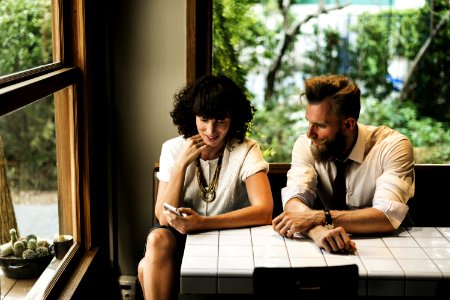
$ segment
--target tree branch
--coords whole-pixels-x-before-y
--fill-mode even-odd
[[[318,10],[315,13],[308,15],[302,20],[298,22],[294,25],[290,31],[286,30],[284,37],[283,42],[278,54],[269,68],[269,71],[266,77],[266,84],[264,100],[269,101],[273,95],[274,87],[277,75],[281,67],[282,60],[287,50],[295,40],[296,35],[298,35],[300,31],[301,26],[308,22],[312,19],[316,18],[322,14],[326,14],[332,11],[342,9],[351,4],[350,3],[342,4],[342,6],[338,0],[336,2],[336,6],[326,9],[322,1],[320,2]],[[286,12],[288,8],[283,1],[279,0],[279,5],[283,15],[284,21],[283,23],[286,24],[286,19],[288,16]],[[286,5],[291,6],[291,1]]]
[[[410,92],[413,90],[414,86],[411,82],[413,75],[416,71],[420,62],[428,50],[435,37],[437,33],[445,27],[448,22],[450,15],[450,11],[446,11],[448,12],[442,17],[440,21],[431,33],[418,52],[412,63],[412,66],[409,71],[405,80],[404,84],[400,93],[400,99],[406,99]]]

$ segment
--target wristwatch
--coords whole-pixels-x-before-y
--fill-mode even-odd
[[[333,229],[334,227],[330,211],[328,209],[324,209],[325,219],[325,224],[324,228],[325,227],[328,229]]]

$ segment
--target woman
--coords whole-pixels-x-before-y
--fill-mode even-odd
[[[146,300],[177,298],[179,271],[187,232],[191,232],[271,224],[273,201],[267,174],[269,164],[264,160],[257,142],[246,137],[255,110],[240,88],[231,80],[225,76],[206,75],[181,90],[174,98],[174,108],[170,115],[181,136],[168,140],[163,144],[160,159],[160,169],[157,175],[159,180],[158,192],[155,213],[159,221],[151,230],[146,240],[146,252],[138,267],[138,276]],[[164,210],[164,203],[175,206],[181,215]]]

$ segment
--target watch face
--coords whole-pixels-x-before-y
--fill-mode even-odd
[[[329,210],[327,209],[324,210],[325,218],[325,223],[326,221],[325,227],[329,229],[333,229],[334,227],[332,220],[331,214]]]

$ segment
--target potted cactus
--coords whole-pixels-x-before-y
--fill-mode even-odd
[[[0,266],[4,274],[8,277],[19,279],[26,279],[39,277],[53,258],[49,250],[50,244],[47,240],[39,239],[33,234],[31,234],[21,238],[17,236],[17,232],[14,228],[10,230],[10,241],[0,246]]]

